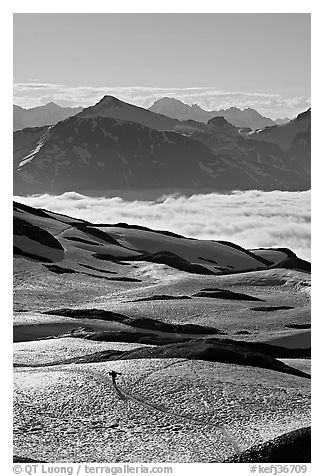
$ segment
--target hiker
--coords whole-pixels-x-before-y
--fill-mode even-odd
[[[112,378],[112,383],[115,384],[115,381],[117,377],[117,375],[122,375],[122,373],[118,372],[116,372],[113,370],[109,372],[109,374]]]

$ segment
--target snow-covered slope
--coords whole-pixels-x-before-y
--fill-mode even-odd
[[[46,128],[45,126],[45,131],[39,138],[36,143],[36,144],[28,154],[23,156],[21,161],[19,162],[17,171],[18,170],[26,164],[29,163],[40,150],[46,142],[46,141],[49,136],[49,131],[51,130],[52,126],[47,126]]]
[[[85,268],[79,263],[83,263],[95,270],[103,264],[107,265],[112,273],[117,275],[121,271],[125,277],[125,262],[146,262],[166,265],[185,272],[201,274],[228,274],[251,270],[263,270],[273,266],[274,260],[278,264],[287,258],[287,253],[278,254],[274,252],[275,260],[271,259],[271,252],[266,258],[264,253],[252,252],[244,249],[232,243],[220,241],[189,239],[179,235],[132,225],[119,224],[115,225],[95,225],[85,221],[77,220],[57,214],[15,203],[14,208],[14,239],[15,253],[20,256],[47,263],[57,263],[61,269],[67,267],[75,272],[86,272]]]

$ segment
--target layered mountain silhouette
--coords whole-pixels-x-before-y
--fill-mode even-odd
[[[290,122],[291,118],[286,117],[284,118],[278,118],[274,120],[275,124],[282,125],[280,124],[284,124]]]
[[[82,107],[73,108],[69,107],[62,107],[52,102],[45,105],[27,109],[21,107],[13,104],[13,127],[14,131],[28,127],[32,127],[50,125],[54,124],[78,113],[82,110]]]
[[[181,121],[124,102],[111,96],[105,96],[100,102],[52,126],[24,129],[14,133],[14,194],[47,193],[60,193],[72,190],[84,193],[99,194],[110,190],[181,189],[219,191],[238,189],[289,190],[310,189],[310,110],[286,125],[269,127],[255,133],[248,132],[243,135],[241,130],[231,124],[223,117],[214,117],[206,123],[191,120]]]
[[[271,119],[263,116],[258,112],[252,108],[248,108],[241,110],[236,107],[232,107],[225,109],[206,111],[196,104],[190,105],[184,103],[174,98],[164,97],[154,102],[154,103],[149,109],[150,111],[162,114],[180,120],[193,120],[206,123],[213,117],[223,117],[231,124],[238,127],[246,127],[252,130],[263,128],[267,126],[273,125],[276,123]]]
[[[289,121],[288,123],[267,127],[262,130],[252,132],[250,136],[253,140],[264,141],[274,143],[280,146],[283,150],[287,150],[295,140],[299,134],[307,135],[307,139],[311,138],[310,137],[311,129],[311,109],[309,108],[308,110],[298,115],[296,119]]]
[[[173,130],[176,125],[179,121],[158,113],[151,112],[150,110],[124,102],[113,96],[108,96],[103,97],[97,104],[84,109],[79,115],[79,117],[86,118],[111,118],[134,122],[156,130]]]
[[[206,145],[171,131],[157,131],[132,122],[100,117],[86,118],[76,116],[59,123],[43,135],[43,128],[36,132],[41,141],[36,143],[35,153],[20,162],[15,172],[16,193],[45,192],[52,192],[56,193],[73,190],[87,193],[112,189],[134,189],[180,187],[213,186],[213,180],[202,168],[216,161],[212,152]],[[32,136],[33,130],[21,131],[21,136]],[[26,137],[19,137],[21,143]]]
[[[262,130],[251,133],[250,136],[254,141],[266,142],[278,145],[284,151],[289,163],[294,164],[295,168],[303,169],[306,174],[310,175],[311,147],[311,109],[309,108],[308,110],[298,115],[297,118],[287,123],[268,127]]]

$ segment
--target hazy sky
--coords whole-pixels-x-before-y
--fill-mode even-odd
[[[310,14],[245,14],[14,14],[14,59],[15,103],[28,108],[53,100],[62,105],[90,105],[103,95],[111,93],[144,106],[150,105],[153,100],[164,95],[172,95],[191,103],[196,102],[207,108],[217,108],[236,104],[240,107],[252,106],[272,116],[292,115],[307,107],[310,102]]]

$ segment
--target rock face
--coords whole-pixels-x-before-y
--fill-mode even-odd
[[[297,463],[311,463],[311,427],[304,427],[279,436],[272,440],[262,444],[257,447],[253,447],[225,461],[231,463],[255,462],[270,463],[288,463],[293,460]]]
[[[239,129],[232,125],[223,117],[214,117],[206,124],[194,121],[179,121],[123,102],[110,96],[105,96],[99,103],[53,126],[23,129],[14,133],[14,193],[18,195],[37,193],[60,193],[72,190],[95,195],[112,190],[170,190],[219,191],[255,189],[270,190],[305,190],[310,188],[310,111],[302,114],[288,124],[267,128],[255,133],[246,133],[242,136]]]
[[[262,128],[276,124],[271,119],[263,116],[255,110],[251,108],[247,108],[243,110],[235,107],[212,111],[207,111],[201,108],[196,104],[191,105],[191,106],[173,98],[164,97],[154,102],[154,103],[149,109],[150,111],[165,115],[180,120],[193,120],[206,123],[212,118],[222,116],[231,124],[238,127],[247,127],[253,130]]]
[[[13,129],[14,131],[29,127],[34,127],[50,125],[54,124],[78,113],[82,110],[82,107],[74,108],[66,107],[62,107],[52,102],[42,106],[26,109],[16,105],[13,105]]]

